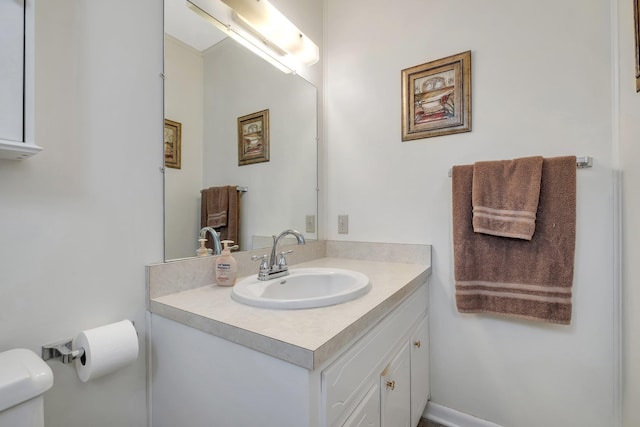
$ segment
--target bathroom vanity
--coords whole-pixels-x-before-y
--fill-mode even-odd
[[[427,281],[430,274],[430,247],[421,247],[421,255],[428,254],[423,261],[398,262],[378,259],[381,255],[362,256],[358,259],[340,257],[341,251],[322,246],[322,256],[307,260],[291,267],[330,267],[357,271],[369,276],[372,286],[370,292],[357,299],[333,306],[301,310],[275,310],[248,306],[230,299],[231,289],[208,285],[185,289],[184,284],[176,286],[179,291],[170,294],[165,281],[162,292],[154,291],[154,273],[149,274],[150,295],[152,359],[152,414],[154,426],[293,426],[417,426],[429,396],[428,294]]]

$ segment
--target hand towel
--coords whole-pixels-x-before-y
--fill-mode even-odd
[[[539,199],[543,159],[539,156],[502,161],[475,162],[473,169],[472,202],[473,206],[473,226],[474,232],[506,237],[531,240],[535,230],[535,222]]]
[[[214,228],[222,227],[227,225],[228,193],[226,185],[221,187],[212,187],[202,190],[201,189],[202,199],[201,203],[202,209],[202,213],[201,222],[203,227],[208,226]]]
[[[455,166],[452,171],[454,268],[456,285],[456,302],[459,313],[488,313],[560,324],[570,324],[572,308],[571,300],[573,280],[575,244],[576,192],[576,156],[543,159],[540,195],[537,217],[536,232],[530,241],[496,236],[473,232],[472,222],[472,192],[473,166]]]
[[[215,228],[221,227],[227,225],[227,211],[222,211],[224,212],[219,212],[207,215],[206,225],[210,227]]]
[[[219,187],[212,187],[201,190],[201,227],[211,227],[220,233],[220,240],[231,240],[238,243],[239,239],[240,223],[240,210],[239,195],[237,190],[237,186],[221,186]],[[205,244],[207,248],[213,248],[213,243],[209,239]]]
[[[219,230],[221,233],[221,240],[230,240],[239,245],[240,243],[240,194],[237,189],[237,186],[228,186],[227,189],[228,204],[227,213],[227,225]]]

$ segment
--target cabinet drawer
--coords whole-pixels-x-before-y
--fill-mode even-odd
[[[344,414],[347,409],[353,408],[366,391],[369,379],[373,376],[378,377],[392,351],[397,351],[397,343],[402,339],[407,339],[410,327],[415,324],[419,317],[424,315],[427,309],[427,286],[421,286],[404,302],[322,372],[322,386],[325,426],[333,426]]]

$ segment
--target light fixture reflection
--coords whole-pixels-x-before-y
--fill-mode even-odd
[[[221,0],[235,11],[241,20],[247,25],[251,27],[265,39],[279,48],[296,57],[305,65],[308,66],[315,64],[319,59],[319,48],[290,21],[267,0]]]
[[[251,51],[258,56],[265,60],[278,69],[285,73],[292,73],[294,70],[286,66],[268,54],[262,49],[252,43],[244,37],[236,32],[228,26],[225,25],[216,19],[208,13],[196,5],[187,0],[187,6],[193,11],[240,44]]]
[[[219,3],[218,8],[228,6],[231,10],[229,22],[225,23],[195,3],[191,0],[187,0],[187,6],[210,23],[241,44],[285,73],[294,72],[302,66],[314,65],[319,59],[319,47],[295,27],[288,19],[266,0],[220,0],[225,6]],[[211,5],[211,1],[205,1],[203,5],[217,12],[216,8]],[[229,16],[229,11],[224,14]],[[198,3],[203,2],[194,0]]]

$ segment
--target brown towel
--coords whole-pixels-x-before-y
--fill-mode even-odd
[[[571,302],[575,246],[576,195],[576,157],[572,156],[543,159],[541,186],[537,220],[536,233],[530,241],[493,236],[474,232],[472,225],[472,188],[473,166],[455,166],[452,172],[453,210],[453,235],[457,309],[460,313],[490,313],[561,324],[570,324],[572,306]]]
[[[201,190],[201,227],[210,226],[220,233],[220,240],[231,240],[238,243],[239,235],[239,223],[240,213],[239,196],[236,186],[221,186]],[[206,247],[213,248],[213,243],[209,239],[206,243]]]
[[[201,191],[202,197],[202,218],[201,222],[203,227],[208,226],[214,228],[218,228],[227,225],[228,193],[227,186],[221,187],[212,187]]]
[[[206,225],[210,227],[215,228],[221,227],[227,225],[227,211],[222,211],[224,212],[220,212],[212,214],[208,214],[207,217]]]
[[[476,162],[473,169],[472,201],[473,207],[473,226],[474,232],[506,237],[531,240],[535,230],[536,214],[538,207],[543,158],[539,156],[502,161]]]

